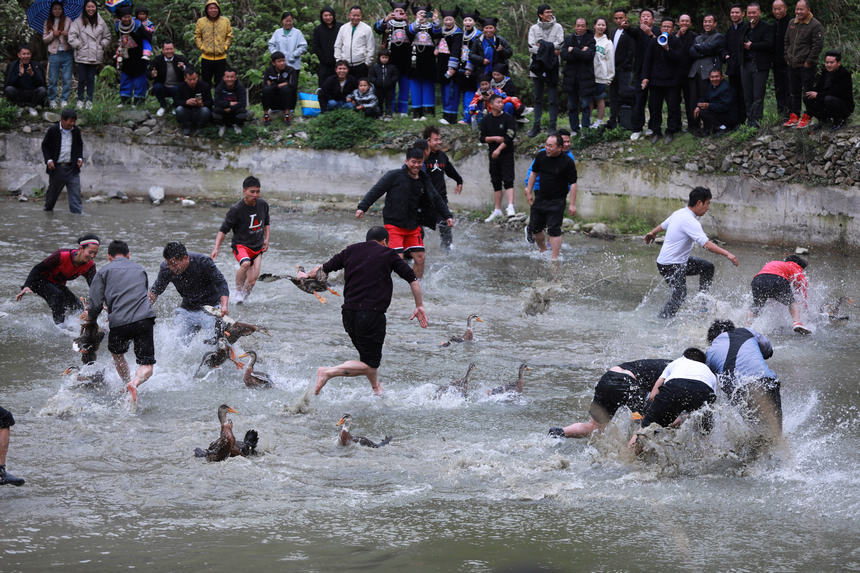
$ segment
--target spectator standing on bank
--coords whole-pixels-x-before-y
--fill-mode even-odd
[[[819,56],[823,47],[823,26],[814,18],[806,0],[799,0],[796,5],[795,12],[795,18],[789,23],[786,35],[784,55],[788,67],[789,87],[789,99],[790,117],[782,126],[803,128],[809,126],[810,116],[805,113],[800,118],[802,98],[803,94],[810,90],[814,82]]]
[[[70,213],[81,214],[82,210],[80,179],[80,171],[83,164],[83,143],[80,129],[76,126],[77,115],[74,109],[67,108],[62,110],[60,122],[51,126],[47,131],[43,139],[41,146],[43,157],[49,177],[49,185],[45,195],[45,202],[44,211],[52,211],[63,188],[67,189]]]
[[[688,80],[690,84],[691,97],[696,104],[706,101],[711,86],[710,77],[711,71],[715,69],[722,70],[722,54],[725,48],[725,37],[716,30],[717,20],[716,16],[712,14],[706,14],[703,18],[703,32],[696,37],[689,53],[694,59],[688,73]],[[694,111],[694,124],[688,127],[694,134],[700,129],[700,116]]]
[[[414,120],[423,120],[430,116],[435,116],[435,92],[436,70],[435,43],[433,37],[434,22],[431,16],[438,22],[438,13],[432,14],[430,6],[426,4],[421,6],[413,5],[412,10],[416,17],[415,21],[410,24],[407,29],[412,51],[409,82],[410,86],[411,108]]]
[[[785,0],[774,0],[772,7],[772,12],[774,19],[774,43],[772,57],[774,94],[777,106],[778,117],[782,120],[789,117],[789,102],[788,67],[785,60],[785,36],[791,19],[787,14],[787,6]]]
[[[163,116],[166,110],[176,106],[178,102],[177,95],[180,86],[183,82],[185,69],[190,66],[186,57],[175,53],[175,47],[172,41],[167,40],[163,43],[161,54],[153,59],[150,65],[149,73],[153,80],[151,92],[157,98],[160,107],[155,114],[159,117]],[[167,102],[167,97],[171,97],[171,104]]]
[[[68,41],[71,19],[66,17],[61,1],[55,0],[51,3],[50,15],[46,20],[43,27],[43,42],[47,45],[48,53],[48,84],[47,94],[50,107],[57,108],[58,82],[62,73],[62,89],[59,107],[66,108],[70,96],[73,77],[73,50]]]
[[[726,45],[724,54],[725,70],[725,75],[734,94],[734,104],[737,109],[737,121],[739,125],[746,121],[746,107],[741,77],[743,64],[744,40],[747,35],[748,24],[744,20],[743,6],[739,4],[733,4],[730,9],[729,15],[730,23],[725,35]]]
[[[679,71],[683,57],[681,40],[672,33],[674,29],[674,21],[667,16],[661,19],[661,34],[650,41],[643,66],[642,75],[642,89],[650,89],[649,104],[649,128],[652,132],[651,143],[655,145],[662,135],[662,110],[665,102],[668,117],[664,144],[670,143],[676,133],[680,132],[682,124],[680,106]],[[665,44],[660,42],[661,37],[666,38]]]
[[[761,20],[762,11],[760,5],[756,2],[751,2],[747,7],[747,17],[748,21],[743,43],[743,63],[741,76],[744,92],[744,99],[748,124],[754,127],[758,127],[763,115],[764,100],[772,57],[774,33],[773,26],[766,22]]]
[[[223,135],[226,127],[232,126],[235,133],[240,134],[247,117],[247,111],[246,107],[247,97],[246,89],[238,79],[236,71],[228,67],[224,73],[222,80],[215,88],[213,98],[212,117],[215,123],[219,124],[218,133],[219,137]]]
[[[177,98],[179,105],[176,110],[176,117],[183,129],[183,134],[187,136],[196,134],[198,130],[206,126],[211,119],[212,99],[210,86],[199,78],[197,71],[187,66],[184,73],[184,82],[179,87]]]
[[[381,46],[387,48],[391,54],[391,63],[398,69],[399,75],[396,100],[396,107],[395,111],[403,116],[407,113],[410,94],[410,79],[412,75],[412,45],[408,30],[409,24],[406,13],[409,3],[390,1],[392,11],[383,18],[377,21],[374,26],[374,31],[382,37]]]
[[[632,112],[632,132],[630,139],[636,141],[643,135],[642,129],[645,125],[645,109],[648,101],[649,89],[642,87],[642,72],[646,53],[651,39],[660,34],[660,28],[654,24],[654,12],[647,8],[640,11],[639,26],[635,28],[629,27],[628,31],[636,38],[636,45],[634,61],[633,87],[634,91],[634,100]],[[652,130],[648,129],[643,133],[647,136],[652,135]]]
[[[463,42],[455,77],[461,93],[463,115],[459,123],[467,125],[471,122],[468,107],[474,96],[477,89],[479,72],[476,71],[475,66],[471,59],[471,48],[473,41],[481,33],[475,24],[480,16],[478,10],[474,10],[470,13],[463,13]]]
[[[434,28],[434,33],[439,39],[435,50],[436,66],[436,73],[440,88],[443,116],[439,122],[445,125],[456,123],[460,101],[460,91],[456,76],[463,43],[463,31],[456,23],[456,18],[460,13],[460,7],[450,10],[441,10],[442,26]]]
[[[621,105],[631,106],[635,100],[635,95],[633,81],[636,45],[636,37],[629,30],[629,23],[626,10],[617,8],[613,14],[613,19],[616,26],[611,35],[614,51],[614,77],[609,87],[610,107],[610,118],[606,125],[607,129],[613,129],[619,124]]]
[[[277,52],[284,54],[286,67],[289,72],[289,83],[293,89],[293,93],[297,95],[299,74],[301,69],[301,56],[307,51],[308,45],[300,30],[294,28],[294,16],[289,12],[284,12],[281,17],[281,27],[274,32],[268,43],[268,48],[271,55]],[[289,126],[296,101],[294,96],[291,107],[285,110],[285,123]]]
[[[135,104],[143,103],[146,97],[148,88],[148,81],[146,75],[147,61],[143,59],[143,41],[151,37],[140,21],[132,17],[131,7],[126,5],[116,9],[115,14],[119,19],[115,24],[119,37],[117,52],[117,66],[120,70],[120,83],[119,92],[121,99],[120,107],[129,103]]]
[[[534,116],[533,125],[527,135],[533,137],[540,133],[543,110],[544,91],[546,92],[549,106],[549,118],[548,131],[550,135],[555,135],[557,128],[558,105],[559,59],[559,54],[564,41],[564,29],[557,21],[549,4],[540,4],[537,9],[538,21],[530,27],[528,34],[528,45],[531,56],[529,75],[532,79],[534,95]]]
[[[396,89],[399,77],[399,71],[394,65],[390,63],[390,51],[385,48],[380,48],[378,56],[378,61],[370,70],[369,79],[372,85],[379,101],[380,109],[384,119],[390,119],[394,108]]]
[[[853,113],[855,105],[853,94],[852,74],[841,65],[841,53],[837,51],[830,51],[825,54],[824,67],[811,91],[804,93],[804,101],[809,114],[819,119],[820,124],[831,122],[834,131],[844,127],[849,116]]]
[[[596,46],[594,36],[587,29],[587,21],[583,18],[578,18],[575,23],[573,32],[565,41],[561,49],[561,58],[564,63],[564,78],[562,82],[563,88],[567,93],[568,115],[570,125],[571,135],[575,137],[580,128],[579,113],[582,108],[582,128],[590,127],[589,107],[595,88],[595,73],[594,62]]]
[[[20,107],[28,106],[29,114],[34,117],[38,115],[35,108],[44,105],[47,93],[44,74],[41,65],[37,62],[32,61],[32,53],[29,47],[22,45],[17,52],[18,60],[7,64],[4,85],[4,94],[7,99]]]
[[[108,26],[98,13],[98,8],[95,0],[87,0],[84,5],[83,12],[77,20],[73,21],[69,29],[68,41],[74,50],[74,60],[77,65],[78,76],[77,99],[77,109],[92,109],[92,105],[97,71],[104,59],[104,53],[111,41],[111,35]]]
[[[375,49],[373,33],[373,29],[367,24],[362,21],[362,9],[357,5],[351,7],[348,14],[349,21],[340,27],[334,45],[334,55],[335,61],[346,61],[349,69],[349,74],[355,77],[363,77],[367,75],[369,68],[373,61]]]
[[[218,0],[207,0],[204,9],[205,15],[197,20],[194,35],[195,46],[201,51],[200,79],[209,86],[217,85],[221,80],[226,66],[227,53],[233,40],[233,32],[230,20],[221,15],[221,9]]]
[[[483,17],[482,22],[483,26],[481,35],[472,40],[470,48],[470,58],[475,68],[479,74],[491,74],[496,64],[504,64],[506,73],[509,60],[514,53],[506,39],[501,36],[497,35],[498,18],[492,17]]]
[[[333,74],[336,60],[334,54],[334,47],[338,32],[342,24],[337,22],[334,9],[329,6],[325,6],[320,12],[320,24],[314,28],[311,45],[311,51],[316,54],[319,62],[317,70],[318,82],[318,87],[321,87],[324,81]]]
[[[678,78],[679,86],[684,102],[688,130],[693,130],[696,123],[694,112],[697,102],[694,96],[693,87],[688,78],[688,73],[692,66],[695,58],[690,51],[698,35],[691,30],[692,20],[690,14],[681,14],[678,19],[678,27],[677,36],[681,43],[681,48],[682,52],[680,61]]]
[[[593,129],[600,127],[604,120],[605,104],[609,87],[614,77],[614,47],[612,42],[606,34],[607,28],[607,20],[601,17],[596,19],[594,24],[595,52],[594,66],[595,72],[595,92],[589,107],[589,118],[592,109],[597,108],[597,119],[589,126]]]

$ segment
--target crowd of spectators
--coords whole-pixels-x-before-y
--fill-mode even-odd
[[[528,30],[529,65],[534,111],[529,137],[542,132],[543,110],[548,109],[547,134],[557,134],[559,84],[566,95],[568,121],[573,136],[586,129],[625,127],[633,140],[650,136],[652,143],[671,141],[684,127],[696,136],[728,131],[739,125],[759,126],[763,118],[765,97],[772,69],[776,109],[785,127],[807,128],[813,117],[838,129],[845,124],[854,107],[851,73],[842,67],[840,50],[825,50],[823,25],[812,14],[808,0],[797,1],[792,18],[784,0],[773,0],[768,22],[758,1],[731,6],[724,28],[719,14],[704,14],[699,33],[690,14],[656,17],[650,8],[638,11],[638,25],[632,25],[624,8],[615,9],[610,30],[608,18],[576,18],[568,35],[548,4],[537,7],[537,22]],[[361,6],[350,7],[346,23],[339,23],[331,6],[322,9],[309,46],[290,11],[282,13],[280,23],[267,42],[269,66],[263,75],[262,100],[264,125],[276,117],[290,125],[297,105],[303,56],[310,49],[318,58],[316,99],[322,112],[346,107],[373,118],[390,119],[395,113],[419,121],[436,115],[438,92],[442,124],[478,124],[488,112],[490,96],[497,93],[503,100],[503,110],[523,124],[532,108],[525,107],[510,70],[513,47],[498,31],[499,19],[460,9],[434,10],[422,0],[411,3],[390,1],[391,11],[382,18],[365,22]],[[167,37],[157,44],[147,9],[124,0],[109,3],[114,25],[106,25],[94,0],[86,0],[81,16],[71,22],[59,1],[53,3],[41,37],[49,52],[47,74],[27,46],[20,47],[17,60],[8,64],[4,87],[5,97],[35,116],[37,106],[68,107],[75,68],[77,70],[77,108],[91,108],[96,74],[115,33],[117,48],[112,57],[120,73],[120,106],[141,104],[150,92],[159,102],[158,116],[174,112],[187,135],[214,120],[222,134],[228,126],[238,131],[247,119],[248,91],[227,61],[234,33],[217,0],[206,0],[203,16],[195,23],[194,41],[202,56],[192,64]]]

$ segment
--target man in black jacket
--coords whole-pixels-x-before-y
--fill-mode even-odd
[[[374,226],[367,233],[365,242],[351,245],[324,263],[313,268],[308,276],[315,276],[319,270],[329,272],[344,269],[344,303],[342,307],[342,320],[344,328],[359,353],[359,360],[351,360],[334,367],[320,367],[317,372],[316,395],[331,378],[342,376],[367,376],[375,395],[382,395],[382,387],[378,379],[378,373],[386,331],[386,320],[385,313],[391,302],[393,287],[391,279],[392,270],[409,283],[416,307],[409,320],[417,318],[421,327],[426,328],[428,324],[418,277],[408,265],[389,245],[389,233],[384,227]],[[306,276],[299,272],[299,277]]]
[[[62,110],[60,123],[53,125],[46,132],[41,145],[44,160],[46,164],[46,171],[49,175],[49,185],[45,197],[44,211],[52,211],[63,188],[67,188],[70,212],[76,214],[82,213],[81,191],[79,174],[83,161],[82,151],[83,147],[80,129],[76,127],[77,115],[74,109],[68,108]]]
[[[190,65],[186,57],[180,54],[176,54],[173,42],[168,40],[162,44],[162,53],[153,60],[149,68],[149,73],[153,80],[151,91],[158,101],[160,106],[156,114],[159,118],[163,115],[168,108],[167,96],[171,98],[175,107],[178,90],[183,81],[185,68]]]
[[[784,55],[785,37],[791,19],[787,14],[787,6],[785,0],[774,0],[772,7],[772,13],[774,17],[774,42],[772,58],[773,67],[774,93],[777,105],[777,111],[780,118],[787,119],[789,114],[789,106],[788,67]]]
[[[334,45],[340,28],[342,24],[336,21],[335,13],[333,8],[329,6],[324,6],[320,12],[320,24],[314,28],[312,37],[311,50],[318,58],[319,63],[317,72],[318,78],[318,87],[322,87],[324,81],[335,73],[335,68]]]
[[[743,44],[741,79],[744,93],[744,99],[748,124],[757,128],[763,114],[763,104],[772,57],[774,33],[772,25],[761,20],[762,11],[760,5],[756,2],[751,2],[747,7],[748,24],[746,28]]]
[[[638,140],[642,134],[642,130],[645,123],[645,109],[648,98],[648,87],[642,87],[642,72],[646,53],[651,39],[660,34],[660,29],[654,23],[654,15],[652,11],[646,8],[640,12],[638,28],[629,28],[629,32],[636,38],[636,46],[634,60],[634,72],[633,85],[635,97],[632,113],[632,129],[631,140]],[[644,135],[652,135],[649,128]]]
[[[697,34],[691,30],[692,24],[692,17],[688,14],[681,14],[678,19],[678,31],[676,35],[681,44],[681,58],[678,71],[678,78],[679,88],[684,101],[688,130],[693,129],[697,123],[694,113],[697,102],[694,96],[694,89],[688,79],[688,73],[696,59],[690,51],[695,42]]]
[[[711,85],[709,79],[711,71],[716,68],[722,70],[722,58],[725,45],[725,39],[723,35],[716,31],[717,17],[712,14],[706,14],[703,18],[703,33],[696,37],[690,49],[690,53],[694,60],[688,72],[688,83],[690,87],[691,99],[697,104],[705,99]],[[688,127],[692,133],[697,133],[701,127],[700,118],[696,115],[692,124]]]
[[[743,61],[744,43],[748,25],[744,20],[743,6],[739,4],[733,4],[730,9],[729,15],[730,23],[725,35],[726,44],[723,58],[726,65],[725,74],[734,93],[734,103],[737,107],[737,120],[739,126],[746,121],[746,106],[744,98],[744,92],[741,77]]]
[[[383,221],[390,236],[390,246],[402,256],[406,251],[410,253],[414,261],[414,272],[418,278],[422,278],[425,265],[425,252],[421,230],[421,224],[435,228],[436,221],[443,217],[448,226],[453,227],[454,223],[452,216],[445,202],[431,183],[429,175],[422,170],[424,158],[422,149],[411,148],[406,151],[406,159],[404,165],[399,169],[388,171],[367,193],[359,203],[355,216],[360,219],[374,202],[386,194],[386,199],[383,211]]]
[[[615,75],[610,86],[610,117],[606,125],[607,129],[613,129],[618,125],[621,106],[632,106],[635,100],[635,93],[633,89],[633,76],[636,41],[634,36],[628,31],[629,23],[626,10],[618,9],[614,12],[613,17],[616,27],[611,36],[615,51],[614,59],[615,69]]]
[[[238,79],[236,71],[230,68],[226,68],[222,77],[222,81],[215,87],[213,100],[212,115],[213,121],[220,126],[218,130],[219,137],[223,135],[226,126],[232,126],[235,133],[239,134],[247,118],[247,111],[246,107],[247,97],[246,89]]]
[[[593,34],[587,30],[587,24],[585,18],[578,18],[575,22],[573,33],[567,37],[561,49],[560,55],[564,66],[563,88],[567,93],[568,116],[570,125],[571,135],[575,136],[580,129],[580,107],[582,110],[582,129],[588,128],[591,124],[589,113],[589,104],[595,89],[594,60],[596,52],[596,44]]]
[[[650,88],[649,108],[650,116],[648,124],[653,133],[651,143],[655,144],[660,138],[662,133],[662,109],[665,101],[668,115],[667,128],[664,143],[668,144],[673,140],[674,134],[681,130],[680,96],[679,77],[680,64],[683,58],[682,44],[679,38],[672,34],[674,27],[674,19],[665,16],[661,22],[661,35],[651,40],[646,54],[642,72],[642,89]],[[662,44],[658,41],[661,36],[667,38]]]
[[[28,46],[21,46],[18,51],[18,60],[7,64],[4,86],[4,93],[7,99],[21,107],[28,106],[30,115],[35,117],[37,113],[35,108],[43,105],[46,97],[45,76],[40,64],[32,61],[32,53]]]
[[[184,81],[179,87],[177,95],[178,106],[176,112],[177,121],[183,126],[183,135],[191,135],[208,123],[211,117],[212,99],[210,86],[200,79],[196,70],[186,66],[184,74]]]
[[[829,51],[825,55],[824,71],[818,76],[814,89],[805,93],[804,102],[809,114],[823,122],[833,121],[833,130],[837,130],[844,126],[848,118],[854,111],[853,89],[851,73],[841,66],[841,51]]]
[[[323,111],[329,111],[334,109],[347,108],[354,108],[353,104],[346,101],[346,97],[350,95],[358,87],[357,80],[354,76],[349,75],[349,65],[344,61],[338,61],[335,70],[335,75],[330,77],[324,82],[319,95],[320,104]]]

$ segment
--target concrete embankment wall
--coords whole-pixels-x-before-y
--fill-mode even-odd
[[[283,204],[312,202],[326,196],[356,202],[386,170],[402,165],[402,154],[369,154],[230,145],[208,140],[156,136],[143,140],[107,128],[101,136],[85,132],[85,164],[81,178],[84,195],[106,195],[119,189],[130,195],[146,195],[151,185],[163,186],[168,196],[184,196],[199,199],[237,197],[243,178],[251,173],[261,178],[264,194]],[[832,246],[842,249],[860,247],[860,194],[855,188],[815,187],[758,180],[751,178],[678,171],[652,163],[642,168],[625,162],[579,162],[579,213],[583,218],[634,216],[658,222],[684,202],[692,186],[709,186],[714,195],[711,211],[702,219],[707,232],[726,240],[779,244]],[[41,134],[0,133],[0,190],[28,189],[48,181],[41,163]],[[484,151],[455,163],[465,180],[463,193],[456,197],[449,186],[449,200],[454,209],[490,210],[492,197]],[[530,160],[525,157],[517,159],[516,199],[519,210],[526,210],[522,180]]]

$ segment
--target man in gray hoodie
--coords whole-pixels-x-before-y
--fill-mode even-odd
[[[109,326],[108,347],[113,357],[117,371],[136,403],[138,386],[152,376],[155,359],[153,332],[156,315],[151,306],[148,294],[148,277],[142,266],[129,260],[129,249],[125,241],[113,240],[108,247],[109,264],[99,269],[91,284],[86,319],[91,323],[95,322],[104,304],[109,314]],[[137,362],[139,366],[132,379],[125,356],[132,341]]]
[[[537,8],[538,22],[529,28],[528,40],[529,50],[532,58],[529,73],[534,85],[534,125],[528,133],[529,138],[535,136],[540,132],[544,90],[546,89],[549,101],[549,134],[553,136],[556,132],[556,124],[558,112],[557,99],[558,94],[559,62],[558,55],[564,40],[564,32],[562,26],[555,20],[551,7],[547,4],[542,4]]]

